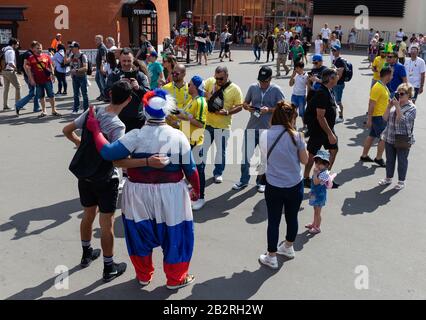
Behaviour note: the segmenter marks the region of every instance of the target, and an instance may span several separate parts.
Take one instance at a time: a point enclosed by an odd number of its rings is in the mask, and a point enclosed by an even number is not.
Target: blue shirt
[[[58,72],[62,73],[66,73],[67,71],[65,66],[65,68],[60,65],[63,63],[64,59],[65,52],[62,50],[58,51],[60,52],[56,52],[54,56],[52,58],[53,63],[54,61],[55,68]]]
[[[407,77],[407,74],[405,68],[402,64],[398,63],[394,64],[396,65],[390,66],[392,67],[394,72],[393,74],[393,78],[389,84],[388,83],[388,87],[391,93],[392,93],[396,92],[398,87],[403,83],[403,78]]]

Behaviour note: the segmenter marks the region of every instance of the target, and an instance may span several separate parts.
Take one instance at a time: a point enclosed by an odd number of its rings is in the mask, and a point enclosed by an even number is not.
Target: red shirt
[[[28,62],[31,68],[32,73],[34,77],[34,81],[39,85],[44,84],[50,81],[51,81],[51,76],[47,76],[45,70],[48,70],[51,71],[52,63],[50,56],[48,54],[44,54],[42,53],[41,55],[36,57],[37,56],[33,55],[28,58]],[[43,68],[44,67],[45,71]]]

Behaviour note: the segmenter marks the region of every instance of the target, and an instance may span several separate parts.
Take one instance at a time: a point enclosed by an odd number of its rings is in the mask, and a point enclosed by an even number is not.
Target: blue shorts
[[[299,116],[303,118],[305,113],[306,100],[306,96],[302,96],[292,95],[291,99],[291,103],[298,107]]]
[[[343,93],[345,86],[345,84],[339,84],[341,85],[337,85],[333,88],[334,96],[335,94],[336,103],[340,104],[342,103]]]
[[[48,98],[54,98],[53,85],[54,84],[50,81],[44,84],[37,84],[37,95],[38,99],[42,99],[43,98],[47,95]]]
[[[375,116],[377,117],[372,117],[372,126],[369,135],[371,137],[380,139],[382,134],[385,129],[387,125],[387,123],[383,118],[382,116]]]

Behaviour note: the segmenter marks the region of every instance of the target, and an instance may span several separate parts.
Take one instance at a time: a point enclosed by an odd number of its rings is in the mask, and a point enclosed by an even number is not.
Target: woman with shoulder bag
[[[303,134],[297,132],[295,124],[297,116],[297,109],[287,102],[281,101],[277,105],[273,114],[271,122],[271,128],[262,132],[260,139],[260,145],[262,153],[262,163],[267,163],[265,176],[266,184],[265,196],[268,214],[268,227],[267,231],[268,247],[268,253],[260,255],[259,262],[273,269],[278,269],[277,254],[291,258],[295,257],[293,246],[295,240],[298,232],[298,214],[303,198],[304,193],[303,184],[303,177],[301,164],[305,165],[308,161],[308,155]],[[287,230],[286,241],[278,247],[279,231],[283,208],[287,225]]]
[[[55,73],[55,75],[58,80],[58,90],[56,94],[57,95],[67,95],[67,85],[66,76],[68,69],[69,64],[66,63],[65,59],[66,51],[65,47],[61,44],[57,46],[57,50],[52,59],[54,63]]]
[[[387,121],[387,126],[383,134],[383,139],[385,142],[386,160],[386,178],[380,181],[379,185],[384,186],[391,185],[394,174],[396,161],[398,158],[398,171],[399,181],[395,188],[397,190],[401,190],[405,188],[405,183],[408,166],[408,157],[411,147],[415,142],[413,133],[416,114],[416,107],[411,100],[414,94],[414,89],[410,84],[403,83],[398,88],[394,99],[392,100],[383,116],[384,120]]]

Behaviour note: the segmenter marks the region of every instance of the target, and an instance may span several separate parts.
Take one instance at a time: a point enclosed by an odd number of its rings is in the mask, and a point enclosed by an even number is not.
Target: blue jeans
[[[336,103],[340,104],[342,103],[343,93],[345,86],[345,84],[338,84],[340,85],[336,85],[333,89],[336,101]]]
[[[283,208],[287,227],[287,231],[286,240],[293,243],[296,239],[298,231],[298,214],[303,199],[304,193],[303,181],[293,187],[289,188],[281,188],[273,186],[267,183],[265,193],[265,198],[267,207],[268,217],[267,240],[268,238],[268,252],[275,253],[277,249],[279,237],[279,228],[283,212]]]
[[[73,91],[74,101],[73,112],[77,112],[79,110],[80,106],[80,100],[79,95],[80,89],[83,99],[83,110],[87,110],[89,106],[88,94],[87,89],[87,76],[81,77],[72,76]]]
[[[408,169],[408,158],[410,151],[409,149],[396,149],[395,146],[386,142],[385,144],[386,160],[386,172],[387,178],[393,178],[394,176],[395,168],[396,164],[396,160],[398,160],[398,180],[404,182],[405,182]]]
[[[41,84],[37,84],[36,89],[38,99],[46,98],[45,97],[47,94],[47,97],[51,99],[54,98],[53,85],[54,84],[50,81],[46,82],[48,83]]]
[[[256,148],[259,144],[260,130],[249,129],[245,131],[244,138],[243,153],[244,157],[241,166],[241,175],[240,184],[248,184],[250,180],[250,161],[254,154]],[[259,175],[255,181],[259,184]]]
[[[259,46],[255,46],[254,45],[253,50],[256,60],[260,60],[261,56],[261,47]]]
[[[36,112],[40,111],[40,107],[39,102],[37,97],[38,95],[36,91],[36,87],[35,87],[31,85],[26,77],[24,77],[24,79],[28,86],[29,90],[29,91],[28,95],[22,98],[21,100],[17,101],[15,106],[17,110],[21,109],[33,99],[34,103],[34,107],[33,111]]]
[[[299,116],[303,119],[304,118],[306,102],[306,96],[302,96],[292,95],[291,99],[291,103],[298,107]]]
[[[106,85],[106,80],[104,76],[104,75],[101,74],[101,72],[97,71],[95,77],[96,82],[98,87],[100,91],[100,96],[105,96],[104,93]]]
[[[217,129],[207,125],[206,127],[204,145],[203,144],[204,158],[204,165],[206,162],[207,154],[210,147],[214,141],[216,146],[217,151],[215,159],[215,167],[213,173],[214,176],[221,176],[225,170],[226,154],[226,149],[227,145],[230,135],[230,131],[225,129]]]

